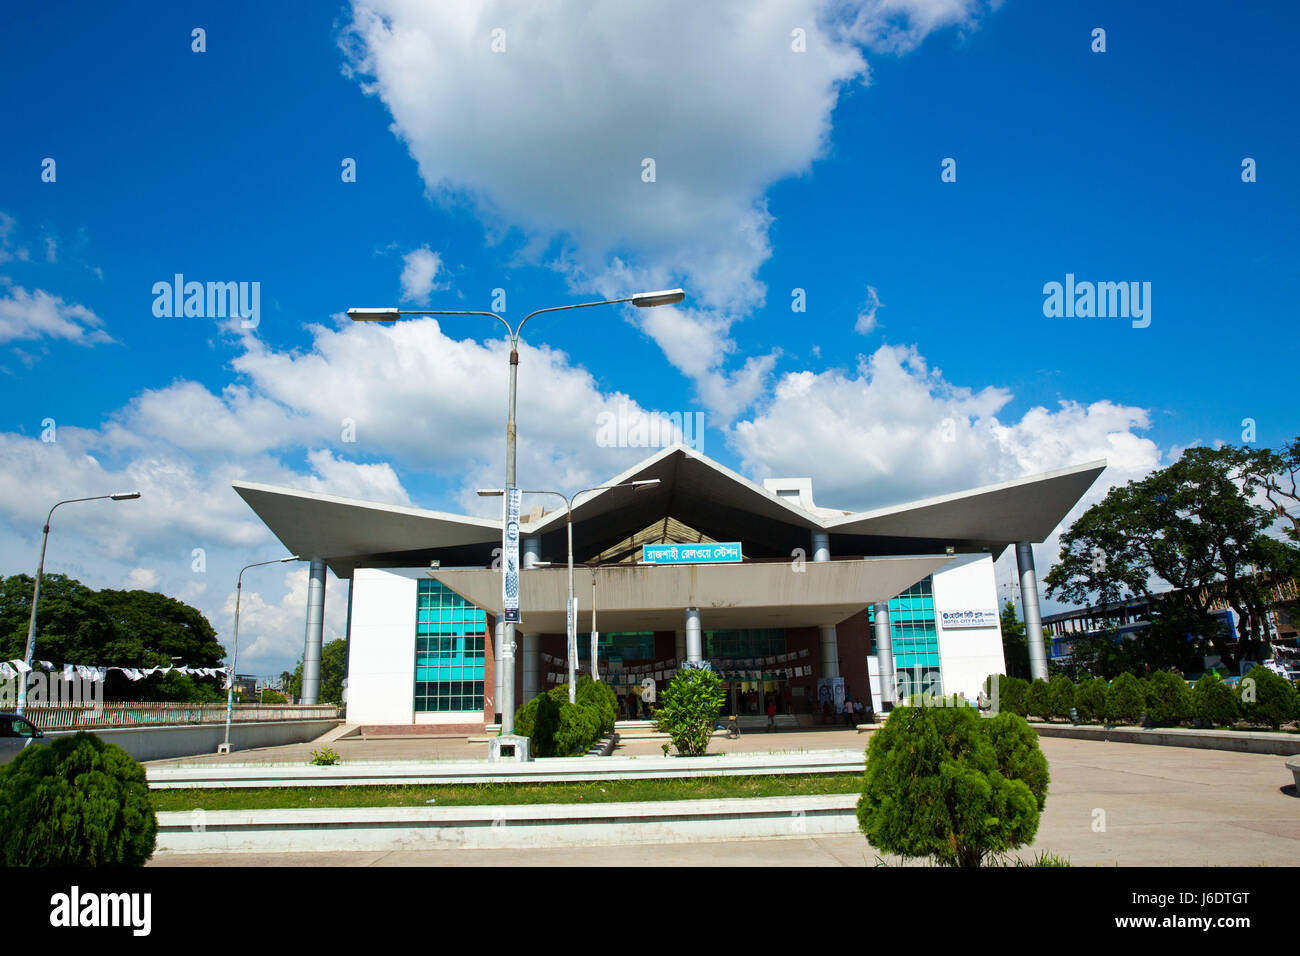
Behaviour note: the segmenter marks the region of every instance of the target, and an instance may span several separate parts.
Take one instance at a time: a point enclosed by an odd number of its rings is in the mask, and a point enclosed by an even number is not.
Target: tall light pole
[[[130,492],[63,500],[55,503],[50,510],[43,528],[43,536],[40,556],[36,573],[24,660],[29,670],[33,661],[37,621],[37,609],[43,572],[43,567],[53,511],[62,504],[99,500],[112,500],[116,501],[137,499],[141,497],[140,492]],[[27,674],[19,674],[19,689],[17,707],[17,714],[23,715],[26,703]]]
[[[245,566],[240,570],[237,580],[237,599],[234,617],[231,664],[229,670],[228,693],[225,727],[225,740],[218,753],[228,753],[230,745],[230,732],[233,707],[233,690],[236,671],[239,617],[242,592],[242,574],[248,569],[271,564],[292,562],[305,560],[301,557],[294,555],[288,557],[250,564]]]
[[[576,631],[576,610],[574,606],[574,593],[573,506],[578,497],[587,493],[625,487],[640,488],[660,484],[660,479],[649,479],[582,489],[570,495],[551,490],[523,490],[520,494],[536,494],[553,495],[561,498],[566,502],[567,518],[568,565],[568,602],[566,615],[567,621],[566,628],[568,651],[569,692],[570,703],[576,703],[576,665],[577,654]],[[479,489],[477,495],[485,497],[499,497],[505,493],[500,489]],[[595,672],[595,648],[593,644],[593,676]],[[550,562],[536,562],[533,567],[544,565]]]
[[[453,315],[470,315],[490,317],[499,321],[507,328],[510,342],[508,416],[506,435],[506,474],[505,487],[507,491],[516,488],[516,395],[519,335],[525,323],[534,316],[545,313],[616,304],[630,303],[639,308],[676,304],[686,297],[681,288],[639,294],[629,297],[546,308],[529,313],[514,327],[498,313],[469,310],[403,310],[395,308],[354,308],[348,310],[349,318],[355,321],[396,321],[404,316]],[[504,627],[501,654],[503,684],[500,704],[502,715],[501,734],[513,735],[514,701],[514,661],[515,623],[506,621]]]

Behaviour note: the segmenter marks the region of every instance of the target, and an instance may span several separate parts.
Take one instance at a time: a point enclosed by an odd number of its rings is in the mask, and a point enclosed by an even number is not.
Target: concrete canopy
[[[584,494],[574,509],[574,552],[582,562],[635,538],[657,522],[672,518],[713,541],[743,541],[746,559],[789,560],[796,548],[808,553],[812,532],[829,532],[834,555],[932,555],[946,551],[999,553],[1011,542],[1044,542],[1106,467],[1103,460],[967,491],[856,513],[806,510],[681,444],[658,451],[604,484],[658,478],[660,484],[639,489],[615,489]],[[438,559],[444,567],[486,567],[501,539],[501,520],[382,504],[247,482],[234,482],[235,489],[291,553],[324,558],[337,577],[349,577],[356,566],[417,567]],[[541,538],[541,558],[559,563],[567,556],[565,512],[560,508],[521,525],[522,536]]]
[[[886,601],[952,560],[950,555],[838,560],[820,563],[808,562],[798,572],[789,561],[739,564],[657,566],[635,565],[608,566],[596,570],[597,625],[601,631],[671,630],[684,628],[685,607],[699,607],[704,628],[777,627],[835,625],[878,601]],[[523,610],[522,631],[544,633],[566,632],[567,568],[537,568],[520,573],[520,605]],[[496,615],[502,608],[501,574],[488,569],[438,569],[427,573],[472,603]],[[579,602],[579,631],[590,625],[591,571],[581,567],[575,571],[575,589]]]

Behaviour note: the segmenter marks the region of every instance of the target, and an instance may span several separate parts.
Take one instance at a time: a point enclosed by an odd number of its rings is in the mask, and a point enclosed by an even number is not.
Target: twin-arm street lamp
[[[404,316],[451,315],[473,315],[493,318],[505,325],[509,334],[510,347],[508,417],[506,435],[506,491],[516,487],[516,393],[519,335],[525,323],[534,316],[545,313],[625,303],[630,303],[639,308],[676,304],[686,297],[681,288],[637,294],[629,297],[545,308],[529,313],[514,327],[502,316],[494,312],[466,310],[403,310],[395,308],[352,308],[346,313],[354,321],[396,321]],[[513,735],[514,703],[514,665],[515,623],[505,621],[501,652],[503,679],[502,699],[499,703],[502,715],[502,735]]]
[[[233,629],[232,653],[229,673],[224,745],[217,752],[229,753],[231,719],[233,707],[233,693],[236,669],[240,604],[242,595],[242,574],[248,569],[266,565],[302,561],[302,557],[293,556],[245,565],[241,570],[237,578],[237,596]]]
[[[140,492],[129,492],[58,501],[50,510],[44,526],[41,552],[35,579],[30,618],[24,659],[29,671],[34,657],[37,620],[37,609],[43,572],[43,567],[53,511],[62,504],[98,500],[109,500],[120,501],[141,498]],[[26,673],[19,675],[19,688],[17,706],[17,713],[22,716],[26,705]]]
[[[568,597],[566,630],[568,651],[569,693],[570,703],[576,703],[576,677],[577,655],[576,631],[577,623],[574,602],[573,504],[579,496],[586,493],[628,487],[636,489],[660,484],[660,479],[649,479],[583,489],[568,496],[559,491],[539,490],[524,490],[520,494],[541,494],[558,496],[565,501],[567,514],[568,562]],[[485,497],[502,497],[505,492],[500,489],[479,489],[477,495]],[[593,631],[592,660],[594,675],[597,649],[595,645],[596,638]]]

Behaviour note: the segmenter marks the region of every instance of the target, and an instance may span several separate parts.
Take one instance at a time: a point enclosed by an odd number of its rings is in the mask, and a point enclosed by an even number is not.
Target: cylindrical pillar
[[[888,607],[888,602],[880,602],[873,605],[873,624],[881,694],[882,711],[889,711],[897,702],[897,683],[892,645],[892,633]]]
[[[1048,675],[1032,546],[1031,542],[1020,542],[1015,546],[1020,582],[1020,592],[1028,651],[1031,679],[1048,680]]]
[[[503,621],[498,620],[495,625],[493,648],[494,656],[494,718],[497,723],[501,722],[502,714],[503,686],[504,670],[502,664],[502,648],[504,641],[504,632],[505,626]]]
[[[323,640],[323,628],[326,568],[324,560],[314,556],[310,561],[301,693],[301,703],[306,704],[319,704],[320,680],[320,669]]]
[[[540,653],[540,635],[534,632],[522,634],[522,692],[524,705],[542,692],[540,673],[541,668]],[[533,569],[541,558],[541,539],[535,535],[523,539],[521,565],[523,569]]]
[[[525,704],[541,693],[540,662],[540,635],[536,633],[523,633],[522,638],[523,670],[523,700]]]
[[[819,627],[820,635],[821,663],[821,677],[840,677],[838,652],[837,631],[835,625],[823,625]]]
[[[837,632],[834,625],[820,625],[821,677],[840,677]],[[830,560],[829,533],[815,530],[812,534],[812,556],[814,562],[826,562]]]
[[[685,631],[686,657],[687,661],[703,661],[703,645],[699,608],[686,608],[686,627]]]
[[[686,630],[675,630],[675,656],[677,661],[680,662],[687,659]]]

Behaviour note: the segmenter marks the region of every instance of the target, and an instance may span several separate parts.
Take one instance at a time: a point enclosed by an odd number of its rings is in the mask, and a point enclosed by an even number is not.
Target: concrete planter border
[[[1041,723],[1030,723],[1040,736],[1219,750],[1287,756],[1300,754],[1300,735],[1259,731],[1210,730],[1187,728],[1151,728]]]

